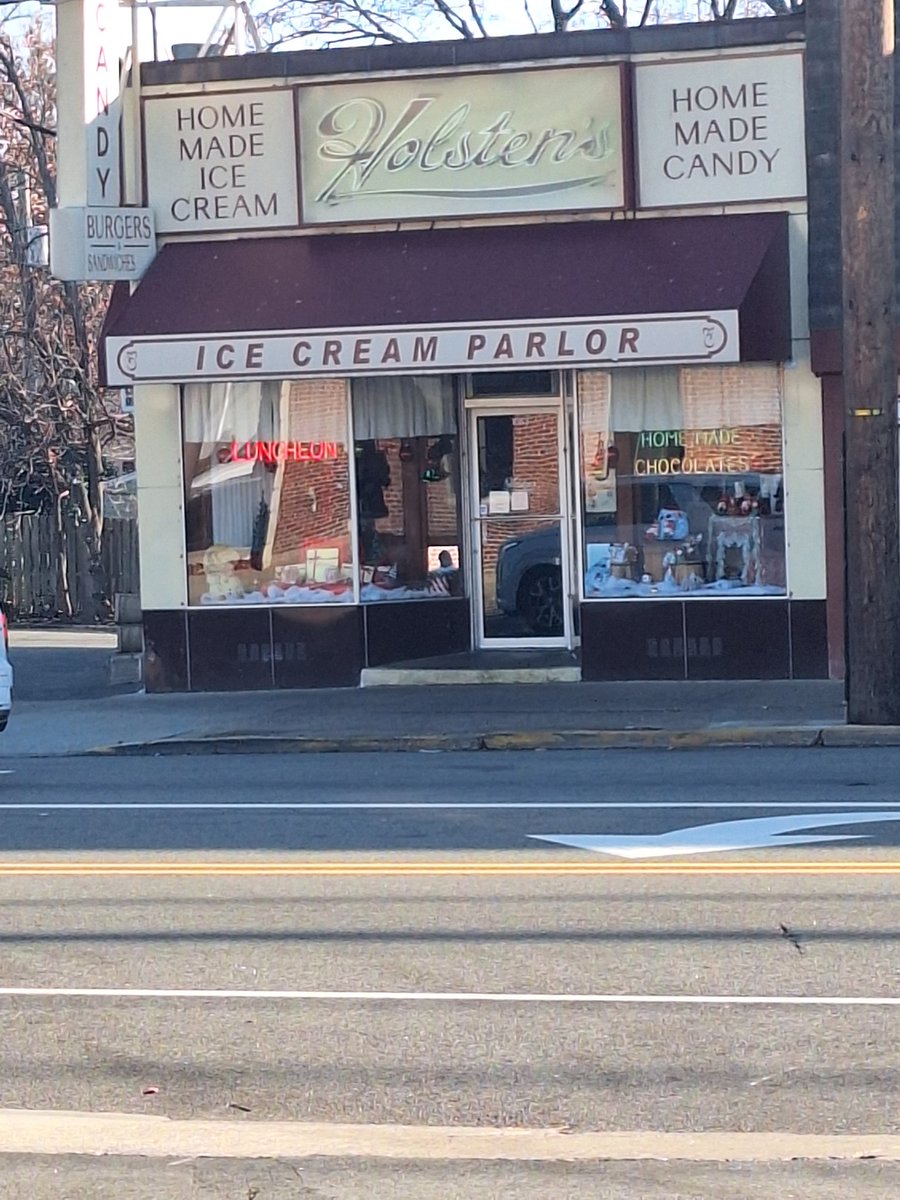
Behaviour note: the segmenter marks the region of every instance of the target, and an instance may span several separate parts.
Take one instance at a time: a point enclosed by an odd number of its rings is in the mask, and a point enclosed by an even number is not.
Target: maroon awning
[[[791,356],[787,214],[768,213],[728,216],[590,221],[358,234],[335,234],[166,244],[132,296],[111,310],[104,335],[117,338],[413,325],[692,312],[737,309],[740,323],[740,358],[745,361],[783,361]]]

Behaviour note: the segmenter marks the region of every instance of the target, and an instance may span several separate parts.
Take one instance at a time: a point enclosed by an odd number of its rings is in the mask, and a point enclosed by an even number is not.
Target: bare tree
[[[58,529],[73,519],[86,531],[92,581],[91,596],[82,596],[77,606],[100,619],[110,607],[100,574],[103,529],[102,484],[105,472],[104,448],[120,433],[123,421],[110,398],[98,388],[96,365],[97,338],[108,299],[108,287],[62,283],[52,278],[43,263],[41,242],[56,198],[54,53],[52,41],[39,20],[15,34],[6,21],[0,27],[0,361],[0,516],[26,511],[55,513]],[[69,593],[66,562],[59,563],[61,587],[70,616],[77,604]]]
[[[576,28],[623,28],[675,21],[701,20],[728,21],[748,16],[785,15],[803,11],[805,0],[276,0],[272,5],[259,0],[256,17],[272,48],[301,44],[333,46],[350,43],[398,43],[426,38],[452,37],[469,39],[520,32],[561,32]]]

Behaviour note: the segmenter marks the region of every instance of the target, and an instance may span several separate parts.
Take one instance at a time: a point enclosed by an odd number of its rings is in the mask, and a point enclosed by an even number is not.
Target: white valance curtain
[[[399,376],[384,378],[364,378],[352,381],[354,436],[357,441],[438,436],[457,433],[457,410],[453,378],[444,376]]]
[[[188,384],[183,388],[183,435],[185,443],[200,447],[195,461],[211,460],[222,443],[274,439],[279,425],[281,384],[274,381]],[[210,496],[213,543],[247,551],[251,546],[254,526],[263,504],[269,505],[272,489],[272,477],[257,463],[208,461],[205,470],[189,482],[191,495],[208,491]]]
[[[682,428],[683,418],[678,369],[673,367],[629,367],[611,371],[611,413],[610,428],[616,432],[641,432],[647,430],[666,430]]]
[[[768,363],[725,366],[619,368],[609,372],[611,392],[609,429],[618,432],[760,426],[781,424],[782,390],[780,368]]]
[[[276,381],[230,381],[223,383],[202,383],[186,385],[183,390],[183,434],[185,443],[201,444],[200,457],[207,457],[216,445],[234,440],[241,442],[258,439],[271,439],[275,437],[281,384]]]

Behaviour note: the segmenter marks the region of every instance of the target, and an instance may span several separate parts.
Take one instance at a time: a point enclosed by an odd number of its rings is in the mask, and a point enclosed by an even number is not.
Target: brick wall
[[[450,479],[426,486],[427,525],[430,544],[458,544],[460,540],[458,510],[456,490],[456,481]],[[454,455],[454,461],[458,461]]]
[[[383,492],[388,513],[387,517],[381,518],[376,522],[376,528],[381,532],[389,533],[402,538],[405,531],[404,508],[404,492],[402,480],[402,464],[400,458],[401,439],[383,439],[376,442],[377,449],[385,454],[389,467],[391,479],[390,485]]]
[[[428,539],[431,544],[458,544],[460,535],[456,489],[459,482],[457,477],[438,482],[420,485],[424,490],[426,508]],[[386,455],[391,476],[391,483],[384,491],[385,502],[389,511],[387,517],[381,518],[376,522],[377,531],[403,538],[405,533],[404,494],[400,456],[401,439],[384,440],[376,441],[377,448]],[[458,475],[458,457],[454,456],[452,461]],[[433,439],[428,438],[424,441],[429,444]],[[421,440],[416,439],[414,445]]]
[[[683,415],[682,424],[685,429],[704,430],[726,427],[742,428],[750,426],[779,424],[781,417],[781,373],[777,366],[764,364],[727,367],[682,368],[679,372],[679,386]]]
[[[554,412],[514,416],[513,421],[513,486],[524,485],[529,492],[531,511],[539,513],[558,512],[560,506],[558,460],[558,417]]]
[[[306,548],[339,546],[345,559],[349,556],[350,542],[349,522],[350,512],[349,467],[346,410],[346,386],[343,380],[294,381],[289,387],[287,429],[280,435],[286,439],[306,441],[333,441],[339,445],[339,459],[315,463],[287,461],[279,465],[280,497],[272,518],[277,524],[272,550],[274,565],[304,563]]]

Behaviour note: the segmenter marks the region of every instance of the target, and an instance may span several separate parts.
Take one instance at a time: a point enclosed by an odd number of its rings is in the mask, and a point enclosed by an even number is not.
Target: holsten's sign
[[[127,386],[139,382],[271,377],[276,378],[455,372],[549,366],[565,368],[625,364],[730,362],[739,361],[738,312],[736,311],[545,321],[363,329],[199,336],[108,338],[106,344],[108,385]]]
[[[302,87],[298,90],[303,217],[308,224],[479,214],[617,208],[624,205],[621,67],[614,65],[440,76]]]
[[[643,208],[798,198],[806,194],[803,69],[802,53],[792,52],[639,64],[635,69],[638,134],[639,204]]]
[[[161,233],[208,233],[296,226],[299,221],[296,154],[292,90],[210,93],[146,99],[144,110],[148,199],[157,212],[157,226]]]

